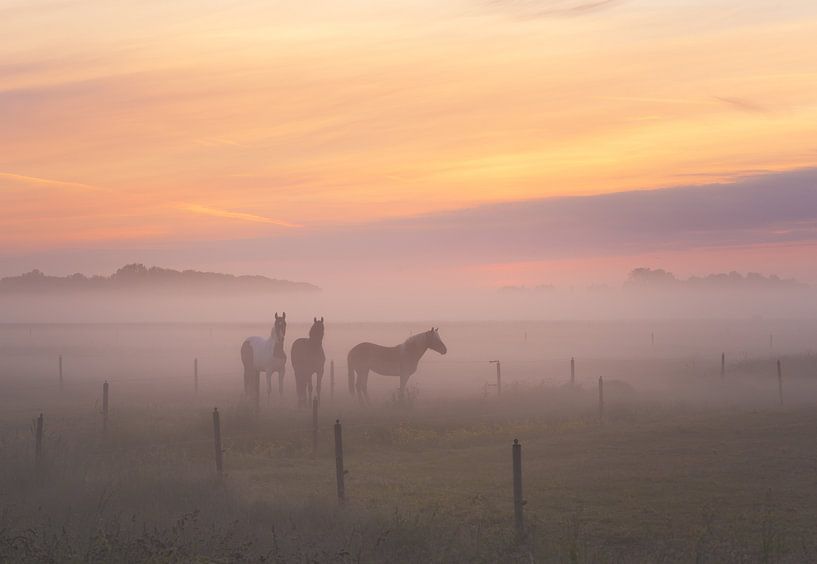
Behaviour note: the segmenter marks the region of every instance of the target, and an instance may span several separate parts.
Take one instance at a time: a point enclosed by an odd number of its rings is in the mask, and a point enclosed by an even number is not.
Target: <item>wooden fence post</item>
[[[725,353],[722,353],[721,358],[721,365],[720,374],[722,378],[725,376]]]
[[[488,362],[496,365],[496,380],[497,396],[501,396],[502,387],[501,380],[501,362],[498,360],[492,360]]]
[[[59,360],[58,364],[59,370],[59,390],[63,392],[63,356],[59,354]]]
[[[35,439],[35,469],[38,473],[42,470],[43,446],[43,414],[42,413],[36,418]]]
[[[651,332],[651,345],[654,346],[655,342],[655,336],[654,332],[655,331]]]
[[[778,382],[779,400],[781,407],[783,404],[783,388],[782,371],[781,362],[779,358],[777,361],[777,372]]]
[[[103,412],[103,432],[107,432],[108,420],[108,412],[109,384],[106,380],[103,384],[103,404],[102,408]]]
[[[335,376],[335,369],[334,360],[330,360],[330,400],[331,402],[334,398]]]
[[[339,504],[342,505],[346,502],[345,495],[345,474],[343,456],[342,433],[341,421],[337,420],[334,426],[335,444],[336,471],[337,493]]]
[[[223,477],[223,454],[220,425],[220,417],[217,408],[214,408],[213,415],[213,424],[214,440],[215,456],[216,470],[219,478]]]
[[[315,457],[317,453],[318,443],[318,401],[316,396],[312,401],[312,425],[313,429],[312,438],[312,456]]]
[[[570,365],[570,381],[571,387],[575,387],[575,358],[571,356]]]
[[[198,393],[198,357],[194,358],[194,393]]]
[[[604,412],[604,400],[603,383],[603,379],[600,375],[598,382],[599,418],[601,420],[603,420]]]
[[[521,448],[518,439],[514,439],[512,450],[513,474],[514,517],[517,534],[521,536],[524,534],[523,507],[524,504],[522,492],[522,475]]]

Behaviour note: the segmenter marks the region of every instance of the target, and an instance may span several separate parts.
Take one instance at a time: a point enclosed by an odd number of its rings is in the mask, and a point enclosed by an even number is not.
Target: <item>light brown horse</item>
[[[433,327],[429,330],[409,337],[402,345],[387,347],[367,342],[358,344],[349,351],[347,358],[349,389],[352,395],[357,394],[359,400],[364,403],[369,402],[367,387],[369,371],[384,375],[400,377],[400,398],[404,397],[405,387],[409,377],[416,372],[419,361],[427,350],[431,349],[443,355],[447,353],[447,348],[439,336],[438,329]]]

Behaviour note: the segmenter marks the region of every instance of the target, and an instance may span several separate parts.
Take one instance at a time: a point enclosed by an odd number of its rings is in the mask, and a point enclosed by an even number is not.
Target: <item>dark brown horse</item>
[[[404,397],[405,387],[409,377],[416,372],[419,361],[427,350],[431,349],[443,355],[447,353],[447,348],[439,336],[438,329],[433,328],[428,331],[411,336],[399,346],[387,347],[366,342],[358,344],[349,351],[347,358],[349,389],[352,395],[357,394],[360,401],[368,404],[368,396],[367,387],[369,371],[384,375],[400,377],[400,398]]]
[[[324,372],[325,360],[325,355],[322,344],[324,333],[324,320],[322,316],[321,319],[313,318],[313,324],[310,330],[308,338],[300,338],[294,341],[291,351],[291,358],[297,389],[299,407],[305,407],[312,396],[312,375],[316,374],[316,395],[319,403],[320,401],[321,385]]]

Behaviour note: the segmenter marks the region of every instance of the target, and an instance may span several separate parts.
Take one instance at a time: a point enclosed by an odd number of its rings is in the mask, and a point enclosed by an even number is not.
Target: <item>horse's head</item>
[[[427,347],[441,354],[445,355],[447,352],[447,348],[441,339],[439,335],[438,328],[432,328],[427,332]]]
[[[313,324],[309,332],[309,336],[310,340],[318,341],[322,341],[324,334],[324,319],[322,316],[319,321],[316,317],[313,320]]]
[[[280,317],[276,311],[274,325],[271,331],[271,336],[275,338],[278,342],[283,342],[286,332],[286,315],[285,311]]]

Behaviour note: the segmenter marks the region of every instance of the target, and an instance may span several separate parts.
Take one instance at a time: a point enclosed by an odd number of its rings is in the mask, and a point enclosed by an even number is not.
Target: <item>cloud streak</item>
[[[181,210],[189,213],[247,222],[268,224],[288,228],[294,228],[303,227],[301,225],[250,213],[240,212],[216,208],[190,203],[178,204],[177,208]]]
[[[622,3],[623,0],[493,0],[487,4],[494,8],[508,12],[520,18],[532,19],[539,18],[567,16],[578,16],[595,12],[609,8]]]
[[[5,172],[0,172],[0,181],[5,180],[12,183],[52,188],[91,191],[102,190],[98,187],[87,184],[75,182],[43,178],[18,174]]]

